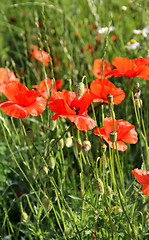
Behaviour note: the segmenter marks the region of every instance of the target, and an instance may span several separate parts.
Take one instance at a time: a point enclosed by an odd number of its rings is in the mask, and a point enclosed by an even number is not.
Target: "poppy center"
[[[80,110],[80,107],[76,108],[74,107],[72,107],[70,108],[76,112],[76,115],[78,115]]]

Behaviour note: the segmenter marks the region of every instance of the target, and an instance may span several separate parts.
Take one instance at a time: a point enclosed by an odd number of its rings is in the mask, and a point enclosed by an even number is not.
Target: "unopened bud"
[[[76,95],[78,99],[80,99],[84,93],[85,89],[84,84],[85,83],[81,82],[77,84],[75,90]]]
[[[96,190],[98,190],[98,191],[102,196],[104,193],[104,186],[102,181],[99,177],[96,182],[96,183],[95,187],[96,185]]]
[[[58,142],[59,147],[63,149],[64,147],[64,141],[62,137]]]
[[[109,196],[111,199],[113,195],[112,189],[109,185],[106,187],[106,192],[108,197]]]
[[[25,223],[28,219],[28,214],[27,213],[23,211],[21,217],[21,221],[25,221]]]
[[[42,202],[47,211],[49,211],[53,208],[52,207],[49,200],[47,196],[45,195],[42,200]]]
[[[125,6],[123,6],[121,7],[122,11],[126,11],[127,9],[127,7]]]
[[[42,167],[42,168],[46,175],[48,175],[48,168],[45,166]]]
[[[54,131],[56,127],[56,121],[55,121],[51,119],[49,129],[52,131]]]
[[[49,163],[50,168],[53,169],[55,168],[55,158],[52,156],[50,156]]]
[[[116,142],[117,138],[117,132],[114,132],[114,131],[110,133],[110,139],[112,143]]]
[[[68,137],[67,139],[66,137],[65,143],[66,147],[70,148],[71,146],[72,148],[73,140],[72,142],[72,137]]]
[[[100,148],[102,153],[105,153],[107,148],[107,145],[103,143],[104,144],[101,144]]]
[[[91,149],[91,145],[90,141],[86,140],[84,142],[83,140],[82,148],[86,150],[87,151],[89,151]]]
[[[78,153],[80,154],[82,149],[82,144],[81,139],[78,139],[77,144]]]
[[[108,101],[111,105],[113,102],[113,95],[109,94],[108,93],[107,98]]]
[[[138,89],[139,89],[139,82],[135,82],[135,88]]]

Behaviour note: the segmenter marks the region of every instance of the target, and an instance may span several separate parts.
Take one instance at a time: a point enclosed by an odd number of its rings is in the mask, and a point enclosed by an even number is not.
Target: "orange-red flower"
[[[144,186],[142,186],[142,191],[144,195],[149,196],[149,172],[147,171],[136,168],[133,170],[132,171],[132,172],[140,183]]]
[[[113,74],[116,77],[126,76],[127,77],[139,77],[145,79],[149,79],[149,67],[144,65],[148,64],[147,63],[147,59],[143,58],[134,59],[132,60],[128,58],[124,57],[115,57],[115,58],[112,62],[112,64],[117,68],[113,70],[106,74],[106,77],[111,77]]]
[[[109,94],[113,95],[113,103],[117,105],[118,104],[125,98],[125,94],[124,91],[119,88],[115,88],[117,87],[111,82],[107,79],[101,78],[103,79],[97,79],[93,81],[92,82],[90,86],[90,92],[94,98],[93,102],[104,102],[108,103],[107,96]]]
[[[39,115],[45,110],[46,106],[46,99],[39,97],[40,93],[37,91],[33,90],[29,90],[25,85],[18,83],[11,83],[7,85],[6,85],[4,89],[3,93],[8,99],[7,101],[1,102],[0,103],[0,108],[8,115],[17,118],[25,118],[29,116],[30,114],[33,116],[37,116]]]
[[[105,77],[106,74],[112,70],[112,67],[109,61],[105,60],[104,59],[103,66],[103,75],[102,72],[102,59],[95,59],[93,63],[93,71],[92,71],[94,75],[98,78]]]
[[[5,86],[6,85],[10,83],[16,82],[20,82],[20,79],[18,78],[16,78],[15,74],[11,71],[4,68],[0,68],[0,93],[3,93],[3,90]]]
[[[47,66],[48,66],[49,61],[50,62],[49,58],[49,54],[45,51],[40,51],[38,50],[38,46],[36,45],[34,45],[33,50],[33,52],[30,51],[30,53],[32,56],[33,57],[39,61],[44,63],[46,67]],[[50,58],[51,60],[53,59],[51,58]]]
[[[47,83],[49,90],[47,93],[47,88],[46,84],[45,79],[41,81],[40,85],[33,85],[32,88],[36,88],[40,93],[41,96],[45,98],[49,97],[50,95],[50,88],[52,91],[52,92],[56,90],[57,90],[61,89],[62,85],[62,80],[60,79],[55,80],[55,85],[54,83],[51,88],[51,84],[51,79],[47,78]]]
[[[119,120],[115,120],[115,126],[117,134],[117,149],[120,151],[124,151],[127,149],[127,145],[124,143],[134,144],[138,141],[137,133],[135,130],[135,126],[130,124],[130,123],[122,119]],[[99,130],[100,133],[104,140],[108,143],[111,148],[113,148],[113,144],[110,139],[110,133],[114,131],[113,120],[111,117],[108,118],[108,117],[104,119],[104,122],[103,127],[94,130],[94,134],[99,136],[99,135],[98,130]],[[116,146],[114,143],[114,147],[116,150]]]
[[[49,108],[51,111],[57,113],[51,118],[54,120],[55,120],[60,116],[65,118],[69,118],[72,122],[74,122],[79,130],[88,130],[94,128],[96,124],[94,120],[90,118],[88,114],[87,113],[87,109],[93,99],[91,95],[85,91],[85,92],[81,98],[77,99],[76,94],[75,92],[67,91],[68,90],[64,90],[61,92],[56,92],[52,94],[49,100],[48,104]]]

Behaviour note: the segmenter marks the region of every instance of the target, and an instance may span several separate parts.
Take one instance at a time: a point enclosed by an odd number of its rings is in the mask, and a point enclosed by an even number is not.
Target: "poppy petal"
[[[144,184],[142,187],[142,191],[144,195],[149,196],[149,184]]]
[[[74,116],[70,115],[72,116],[68,116],[69,119],[76,124],[76,126],[79,130],[86,131],[92,129],[96,126],[96,122],[91,118],[87,115],[83,114],[85,115],[80,115]]]
[[[42,97],[37,97],[35,101],[33,103],[26,107],[24,109],[28,111],[30,115],[31,114],[33,116],[38,116],[45,110],[46,106],[46,99]]]
[[[25,118],[29,116],[29,112],[27,110],[20,106],[16,104],[11,101],[7,101],[0,103],[0,106],[3,112],[4,111],[7,115],[17,118]]]
[[[132,172],[140,183],[141,184],[146,184],[144,185],[148,184],[149,186],[149,176],[148,171],[143,170],[136,168],[133,170],[132,171]]]

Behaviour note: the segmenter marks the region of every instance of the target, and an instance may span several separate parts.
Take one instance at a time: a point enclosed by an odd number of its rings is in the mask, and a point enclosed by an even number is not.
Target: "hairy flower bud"
[[[46,175],[48,175],[48,168],[45,166],[42,167],[42,168]]]
[[[51,119],[49,129],[52,131],[54,131],[56,127],[56,121],[55,121]]]
[[[59,147],[63,149],[64,147],[64,141],[62,137],[58,142]]]
[[[50,168],[53,169],[55,168],[55,158],[52,156],[50,156],[49,163]]]
[[[26,222],[28,219],[28,214],[27,213],[23,211],[21,217],[21,221],[24,222],[22,221]]]
[[[104,186],[102,181],[99,177],[96,181],[96,185],[94,186],[96,186],[96,190],[98,190],[98,191],[102,196],[104,193]]]
[[[80,99],[84,93],[85,89],[84,84],[85,83],[81,82],[77,84],[75,90],[76,95],[78,99]]]
[[[83,140],[82,148],[86,150],[87,151],[89,151],[91,149],[91,145],[90,141],[86,140],[84,142]]]
[[[71,146],[72,148],[73,140],[72,142],[72,137],[69,137],[65,139],[65,143],[66,147],[70,148]]]

